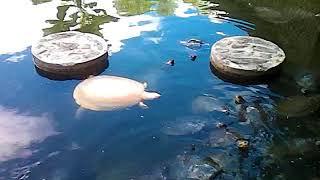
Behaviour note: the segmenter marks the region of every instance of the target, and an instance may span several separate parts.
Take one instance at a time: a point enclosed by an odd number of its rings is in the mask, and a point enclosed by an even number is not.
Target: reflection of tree
[[[119,14],[126,16],[138,15],[143,14],[147,12],[152,10],[152,7],[155,7],[155,11],[160,15],[167,16],[167,15],[171,15],[173,14],[176,7],[176,5],[175,0],[129,0],[131,1],[125,0],[116,0],[114,1],[116,9],[118,10]]]
[[[320,18],[315,16],[320,10],[319,0],[231,0],[227,1],[223,0],[210,0],[213,2],[219,3],[219,7],[211,8],[214,10],[223,10],[228,12],[230,17],[244,20],[255,24],[255,29],[249,31],[250,35],[264,38],[272,41],[279,45],[286,53],[287,58],[283,67],[283,73],[274,81],[268,86],[273,92],[277,92],[282,95],[295,95],[297,92],[295,78],[300,75],[308,72],[320,77],[320,73],[319,69],[320,63]],[[267,152],[270,156],[260,163],[264,179],[311,179],[320,176],[320,159],[319,148],[315,144],[320,142],[320,120],[319,122],[320,112],[300,118],[277,117],[272,125],[276,130],[272,132],[273,140]],[[308,110],[304,106],[299,107],[304,111]],[[298,103],[288,105],[293,107],[298,105]]]
[[[116,0],[114,1],[116,9],[118,10],[119,14],[127,16],[143,14],[144,13],[150,11],[150,10],[153,4],[154,6],[154,1],[146,0]]]
[[[183,2],[188,3],[190,3],[194,5],[198,4],[199,0],[183,0]]]
[[[48,2],[51,2],[53,0],[31,0],[33,5],[36,5]]]
[[[214,21],[212,22],[218,22],[231,23],[235,26],[245,31],[247,31],[255,28],[254,24],[247,22],[246,21],[234,18],[230,18],[227,11],[229,11],[228,9],[220,8],[218,7],[220,6],[216,1],[212,2],[207,0],[183,0],[183,2],[187,3],[191,3],[193,6],[197,8],[200,15],[205,15],[210,16],[208,17]]]
[[[220,2],[220,8],[228,11],[231,16],[245,20],[253,23],[256,25],[256,29],[250,33],[253,35],[259,36],[275,42],[284,49],[287,55],[287,64],[285,68],[291,68],[285,70],[292,75],[296,73],[303,67],[312,69],[317,60],[312,56],[320,30],[320,21],[314,15],[320,11],[320,5],[317,0],[281,0],[283,1],[275,0],[235,0],[227,1],[219,0],[214,2]]]
[[[190,3],[195,7],[198,9],[200,14],[208,15],[209,14],[216,13],[216,11],[215,7],[219,6],[219,5],[213,2],[211,2],[207,0],[183,0],[184,3]]]
[[[44,35],[48,35],[54,33],[66,31],[69,31],[71,27],[73,27],[77,25],[77,23],[76,21],[78,17],[76,13],[70,15],[71,20],[64,20],[68,9],[74,5],[64,5],[62,6],[58,6],[57,9],[58,10],[57,15],[57,19],[59,20],[47,20],[46,22],[54,25],[52,27],[43,29],[44,33]]]
[[[79,28],[74,30],[92,33],[98,35],[102,37],[103,36],[100,30],[100,25],[117,19],[115,17],[109,16],[105,10],[96,8],[97,4],[96,2],[88,3],[83,3],[82,0],[62,0],[63,5],[57,7],[58,12],[57,13],[57,20],[47,20],[48,23],[53,24],[53,26],[49,28],[43,29],[45,35],[59,32],[68,31],[73,27],[79,26]],[[67,13],[71,8],[75,8],[77,10],[67,17],[71,19],[66,20]]]
[[[176,5],[175,0],[159,0],[158,3],[157,11],[159,15],[167,16],[170,15],[174,14],[175,8],[176,10]]]

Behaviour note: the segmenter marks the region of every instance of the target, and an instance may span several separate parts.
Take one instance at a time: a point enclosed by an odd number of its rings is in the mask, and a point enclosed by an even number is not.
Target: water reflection
[[[196,1],[169,0],[149,1],[145,0],[127,1],[118,0],[108,1],[97,0],[92,2],[87,3],[80,0],[55,0],[44,3],[40,3],[36,5],[31,5],[25,0],[24,4],[20,2],[15,4],[8,1],[8,6],[14,7],[19,11],[27,16],[20,17],[16,16],[12,16],[10,21],[3,24],[9,24],[12,30],[4,30],[0,37],[7,45],[0,50],[1,54],[18,52],[25,49],[44,35],[63,31],[76,30],[84,32],[94,33],[107,39],[112,46],[110,50],[114,52],[120,51],[123,45],[123,41],[127,39],[139,36],[144,32],[157,31],[160,29],[160,16],[167,15],[174,15],[178,17],[188,17],[198,15],[197,8],[192,5],[195,4],[202,8],[201,4]],[[209,10],[216,16],[210,16],[213,22],[217,23],[230,22],[220,17],[221,12]],[[144,14],[150,11],[156,11],[156,15],[150,13]],[[24,27],[24,31],[19,31],[20,27]],[[212,3],[206,6],[212,7]],[[32,22],[32,26],[26,25]],[[204,11],[209,12],[208,8]],[[11,40],[16,39],[15,43]],[[125,15],[123,12],[129,12]],[[215,15],[219,14],[219,18]],[[39,32],[41,28],[43,32]],[[5,13],[8,10],[4,9]]]
[[[59,81],[67,80],[71,80],[73,79],[82,80],[87,78],[91,75],[95,76],[100,74],[104,71],[109,67],[109,62],[106,56],[105,58],[104,58],[98,62],[95,63],[95,64],[85,68],[85,72],[84,70],[80,71],[76,71],[72,73],[71,72],[65,73],[59,73],[61,74],[54,73],[40,69],[36,66],[34,66],[35,70],[40,76],[53,80],[61,80]]]
[[[282,66],[277,66],[279,67],[272,68],[270,73],[257,77],[258,78],[254,80],[250,80],[245,78],[239,78],[237,79],[231,76],[229,76],[225,74],[220,73],[210,62],[209,65],[209,66],[212,73],[213,74],[221,79],[226,82],[230,82],[230,83],[246,85],[255,84],[264,84],[269,82],[269,83],[276,79],[276,77],[278,77],[280,73],[281,69]]]
[[[309,96],[293,96],[281,101],[279,101],[278,106],[278,113],[283,116],[287,118],[296,117],[304,117],[311,114],[318,112],[320,109],[320,95],[313,95]]]
[[[231,1],[217,1],[220,5],[219,9],[228,11],[230,17],[236,17],[254,23],[256,26],[255,31],[249,30],[250,35],[261,37],[277,43],[286,52],[287,56],[282,77],[286,81],[291,81],[297,77],[295,76],[301,76],[301,73],[305,74],[307,72],[319,77],[319,71],[316,70],[319,65],[319,61],[317,60],[319,56],[318,51],[319,53],[320,22],[315,15],[320,9],[319,4],[312,1],[305,1],[293,0],[288,3],[284,1],[272,0],[266,0],[262,1],[256,0],[251,1],[243,0],[233,0]],[[274,90],[281,91],[280,83],[278,84],[273,84]],[[294,93],[294,89],[291,89],[291,93]]]
[[[177,4],[181,4],[181,1],[177,3],[176,2],[175,0],[158,0],[157,9],[156,7],[157,11],[157,12],[159,15],[166,16],[172,15],[175,11],[177,6]]]
[[[116,53],[114,52],[119,52],[122,48],[124,44],[123,41],[131,38],[140,36],[143,32],[158,31],[160,28],[160,18],[149,15],[139,15],[137,16],[123,17],[116,22],[113,22],[102,25],[102,33],[104,34],[104,38],[109,40],[108,41],[108,42],[113,45],[110,47],[111,52]]]
[[[52,27],[43,29],[45,35],[58,32],[72,30],[77,30],[83,32],[87,32],[95,34],[105,38],[112,46],[110,49],[111,52],[116,52],[120,51],[123,45],[122,41],[130,38],[140,36],[143,31],[154,31],[158,29],[159,23],[159,18],[149,15],[140,15],[151,9],[152,1],[97,1],[89,3],[85,3],[82,1],[78,0],[76,1],[64,1],[67,3],[57,7],[57,20],[46,20],[46,22],[53,25]],[[128,12],[128,14],[124,14],[121,12]],[[112,15],[107,15],[110,11]],[[97,8],[102,7],[104,8]]]
[[[227,13],[227,9],[223,9],[221,8],[219,3],[216,3],[216,1],[200,0],[184,0],[184,2],[189,3],[193,4],[192,5],[191,7],[185,8],[186,10],[185,11],[189,10],[194,8],[199,15],[203,15],[208,16],[213,23],[231,23],[237,27],[245,31],[253,30],[255,29],[255,25],[251,23],[245,21],[238,18],[234,18],[230,17],[228,11]],[[184,16],[189,17],[195,14],[187,14]],[[186,7],[187,4],[183,3],[182,6]],[[224,35],[226,35],[222,32],[219,33]],[[175,15],[179,16],[177,13]]]
[[[45,3],[50,2],[53,0],[31,0],[34,6],[35,5],[42,4]]]
[[[271,179],[275,178],[286,179],[310,179],[319,177],[319,147],[314,146],[319,138],[319,133],[314,130],[320,127],[319,120],[319,103],[317,99],[319,90],[319,86],[315,81],[319,76],[320,31],[320,22],[315,15],[320,11],[320,4],[316,1],[305,1],[293,0],[289,1],[267,0],[243,0],[221,1],[217,1],[220,5],[219,9],[228,10],[229,16],[239,18],[253,23],[256,25],[254,30],[249,30],[250,35],[262,37],[275,42],[285,50],[287,55],[286,61],[283,65],[283,70],[277,78],[268,83],[270,90],[285,96],[290,96],[285,100],[276,101],[279,115],[275,120],[276,124],[273,124],[273,128],[280,128],[273,132],[274,137],[273,142],[269,144],[267,152],[272,158],[265,159],[265,170],[261,172],[265,179]]]
[[[115,7],[119,13],[119,15],[127,16],[140,15],[145,13],[146,12],[150,11],[152,7],[155,3],[154,1],[146,0],[129,0],[131,1],[125,0],[116,0],[114,1]]]
[[[9,14],[11,18],[5,18],[2,23],[11,28],[6,28],[1,31],[0,37],[1,41],[6,43],[6,46],[1,46],[0,53],[3,54],[9,54],[25,50],[29,46],[34,43],[44,35],[63,31],[76,30],[83,32],[87,32],[103,36],[101,32],[101,25],[108,22],[117,20],[117,18],[107,14],[106,9],[110,8],[112,13],[113,4],[105,1],[86,3],[80,0],[64,0],[40,1],[34,2],[34,6],[31,1],[27,0],[19,1],[8,1],[3,5],[1,10],[3,14]],[[11,15],[13,6],[16,12],[19,12],[19,15]],[[107,3],[108,7],[104,7]]]
[[[49,19],[54,16],[56,12],[55,9],[59,4],[59,1],[53,1],[41,4],[36,5],[32,5],[32,2],[29,0],[15,0],[11,1],[7,1],[1,5],[1,13],[8,18],[3,18],[2,22],[7,28],[1,28],[0,38],[2,43],[0,50],[0,54],[10,54],[22,51],[27,49],[30,45],[38,40],[43,35],[42,28],[46,26],[45,20]]]
[[[164,134],[173,136],[177,136],[194,134],[200,131],[205,127],[208,120],[207,119],[200,116],[185,116],[183,117],[178,117],[176,120],[172,121],[160,130],[164,133]]]
[[[3,62],[12,63],[17,63],[23,60],[23,59],[27,56],[23,54],[19,55],[14,55],[4,60]]]
[[[54,33],[72,30],[77,30],[81,32],[87,32],[95,34],[104,37],[100,31],[101,29],[100,25],[113,21],[118,19],[107,14],[106,10],[104,9],[97,8],[97,2],[86,3],[81,0],[62,0],[63,5],[57,7],[58,12],[57,13],[57,20],[47,20],[46,22],[54,25],[49,28],[43,29],[44,35],[48,35]]]
[[[286,17],[284,17],[284,15],[280,12],[268,7],[255,7],[254,10],[256,12],[257,16],[268,22],[278,24],[286,23],[290,20]]]
[[[78,142],[81,147],[82,154],[72,153],[73,157],[69,156],[48,160],[45,166],[39,166],[32,172],[34,179],[41,178],[54,173],[56,178],[90,179],[95,177],[102,179],[128,179],[152,172],[153,167],[161,167],[145,178],[179,179],[206,177],[215,171],[211,165],[218,164],[224,167],[225,173],[219,174],[220,179],[262,179],[319,177],[319,126],[319,112],[313,112],[301,118],[281,116],[275,107],[282,95],[293,97],[300,94],[306,100],[302,90],[311,91],[308,97],[318,92],[319,62],[319,23],[313,13],[320,13],[317,1],[241,0],[207,2],[198,0],[154,1],[115,1],[99,0],[92,4],[83,1],[79,4],[75,1],[24,1],[4,1],[22,15],[3,19],[3,24],[12,29],[2,28],[0,38],[6,44],[0,48],[0,54],[20,51],[24,53],[13,55],[5,55],[6,63],[0,63],[2,69],[14,67],[9,63],[31,58],[23,50],[43,34],[42,28],[51,32],[79,29],[99,34],[110,41],[112,52],[120,52],[113,55],[112,67],[106,73],[129,76],[153,82],[149,84],[164,93],[163,98],[153,104],[151,109],[141,111],[135,108],[130,111],[100,113],[90,113],[82,121],[68,121],[68,112],[74,112],[75,106],[73,99],[56,101],[57,97],[71,97],[75,81],[58,82],[46,80],[33,75],[31,60],[14,64],[15,71],[8,70],[10,81],[3,76],[2,80],[14,87],[23,81],[33,87],[24,90],[20,98],[15,98],[9,90],[5,90],[0,100],[24,107],[37,93],[43,94],[50,93],[52,98],[43,99],[41,107],[48,109],[67,121],[59,122],[64,127],[72,122],[70,129],[66,128],[66,138]],[[264,85],[245,86],[224,82],[212,75],[208,67],[209,48],[202,48],[195,50],[186,49],[179,45],[179,41],[191,38],[200,38],[211,44],[223,36],[244,35],[248,33],[274,41],[287,51],[288,58],[281,76]],[[12,148],[10,152],[0,148],[1,158],[9,160],[18,157],[25,157],[34,152],[30,146],[56,133],[45,116],[35,117],[22,114],[2,108],[0,120],[0,134],[16,139],[8,142],[0,140],[0,145]],[[249,149],[245,152],[238,149],[234,141],[239,138],[249,139]],[[159,68],[170,56],[176,60],[176,65],[168,70]],[[235,105],[233,97],[240,94],[247,100],[247,104]],[[1,127],[23,132],[30,136],[22,137],[16,133],[4,133]],[[197,53],[197,60],[192,62],[187,59],[187,53]],[[105,14],[121,19],[108,23],[103,23],[107,18]],[[5,5],[2,12],[12,15],[12,10]],[[203,91],[219,99],[203,98]],[[230,113],[221,113],[226,103],[230,109]],[[62,107],[50,108],[57,102],[66,104]],[[203,117],[202,121],[194,121],[194,114]],[[217,122],[223,122],[227,127],[220,128],[216,126]],[[106,14],[102,11],[95,12],[98,6],[106,10]],[[50,145],[42,144],[45,149],[54,149]],[[9,119],[16,123],[7,127]],[[13,141],[21,142],[19,146],[13,146]],[[78,149],[79,145],[74,145],[69,149]],[[65,164],[71,164],[70,167],[60,167]],[[137,157],[137,152],[145,155]],[[89,14],[80,14],[84,10]],[[26,123],[27,119],[35,123]],[[286,105],[293,105],[290,100]],[[45,132],[40,131],[42,125]],[[1,121],[5,116],[7,121]],[[20,125],[17,119],[24,124]]]
[[[153,1],[147,0],[134,0],[130,1],[124,0],[115,0],[115,6],[119,13],[121,15],[125,16],[140,15],[150,11],[156,11],[158,15],[165,16],[173,15],[174,14],[177,7],[184,4],[182,0],[157,0]]]
[[[48,137],[59,134],[54,130],[54,128],[46,115],[36,116],[32,116],[25,113],[24,114],[20,113],[16,110],[8,109],[0,105],[0,163],[13,159],[18,158],[25,158],[30,156],[33,154],[33,150],[28,148],[34,143],[39,143],[43,141]]]
[[[214,97],[206,96],[200,96],[193,100],[192,105],[192,111],[195,113],[211,112],[215,111],[222,112],[226,112],[228,111],[225,103],[224,103],[218,99]]]

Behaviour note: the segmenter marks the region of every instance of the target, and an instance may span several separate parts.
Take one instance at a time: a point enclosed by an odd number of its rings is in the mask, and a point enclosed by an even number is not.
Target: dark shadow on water
[[[281,75],[281,67],[277,67],[270,70],[270,73],[268,73],[262,76],[256,77],[255,79],[249,78],[237,78],[231,75],[229,76],[220,72],[209,62],[209,66],[212,73],[220,79],[226,82],[243,85],[253,85],[264,84],[268,84],[272,81],[274,80]]]
[[[69,72],[64,72],[54,73],[42,70],[35,66],[35,71],[41,76],[47,78],[51,80],[56,80],[60,81],[69,80],[82,80],[87,78],[91,75],[93,75],[95,76],[100,74],[106,70],[109,66],[109,62],[107,58],[106,60],[102,61],[84,69],[75,71],[73,72],[67,71]]]

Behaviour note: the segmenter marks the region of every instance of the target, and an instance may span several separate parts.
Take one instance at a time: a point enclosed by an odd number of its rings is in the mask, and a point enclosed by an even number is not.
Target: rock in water
[[[108,66],[107,59],[108,44],[104,39],[96,35],[88,33],[84,33],[73,31],[64,32],[53,34],[43,37],[40,41],[33,45],[31,49],[33,56],[34,63],[37,68],[37,72],[41,75],[47,77],[51,79],[82,79],[91,75],[96,75],[100,73]]]
[[[120,77],[103,75],[104,76],[98,76],[87,79],[77,85],[73,93],[73,96],[77,104],[84,108],[96,111],[106,111],[118,109],[126,107],[132,106],[139,103],[145,106],[142,102],[142,100],[148,100],[160,97],[160,94],[152,92],[146,92],[145,89],[146,84],[141,83],[130,79]]]
[[[251,81],[258,80],[259,78],[268,76],[277,71],[280,64],[284,61],[285,57],[285,52],[275,44],[271,42],[257,37],[243,36],[236,36],[232,37],[228,37],[220,40],[213,45],[211,51],[211,63],[213,67],[223,78],[235,81]]]

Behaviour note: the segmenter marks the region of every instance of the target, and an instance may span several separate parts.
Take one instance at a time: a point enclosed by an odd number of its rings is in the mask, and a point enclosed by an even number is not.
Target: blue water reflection
[[[27,0],[20,5],[26,4],[26,9],[20,10],[27,14],[29,18],[17,17],[12,18],[30,22],[35,21],[34,26],[23,24],[12,32],[1,29],[0,37],[8,36],[1,42],[0,55],[0,180],[9,179],[96,179],[100,180],[135,179],[183,179],[196,176],[187,172],[190,163],[199,163],[199,159],[209,156],[221,157],[228,172],[221,178],[236,178],[245,179],[263,175],[263,167],[269,165],[271,157],[266,149],[272,144],[271,138],[281,136],[274,120],[276,116],[274,110],[275,101],[280,95],[271,91],[268,84],[242,86],[222,81],[211,72],[209,64],[210,46],[225,36],[247,35],[256,28],[254,24],[228,17],[228,13],[218,12],[207,15],[201,12],[197,6],[198,1],[189,1],[193,4],[182,1],[155,1],[155,4],[144,4],[147,8],[138,10],[122,9],[126,4],[119,4],[114,7],[113,1],[97,1],[97,7],[104,9],[111,16],[120,18],[113,22],[99,24],[99,28],[93,29],[111,43],[109,62],[109,67],[101,74],[127,77],[141,82],[148,81],[148,89],[160,92],[162,96],[158,100],[146,102],[150,108],[142,109],[136,106],[111,112],[96,112],[79,109],[72,97],[73,90],[80,80],[57,81],[48,79],[39,75],[33,66],[30,45],[44,34],[42,30],[49,27],[45,20],[56,19],[57,7],[62,5],[60,1],[48,1],[31,3]],[[179,125],[177,133],[171,130],[169,135],[162,131],[164,127],[172,126],[172,122],[184,122],[199,116],[204,122],[199,130],[179,136],[184,132]],[[250,139],[253,148],[246,154],[238,151],[233,139],[240,137]],[[193,50],[181,45],[180,41],[191,39],[196,38],[209,44]],[[234,97],[239,94],[245,97],[249,103],[244,106],[234,104]],[[242,112],[250,112],[251,121],[238,123]],[[229,124],[229,134],[216,127],[219,122]],[[169,59],[175,59],[175,66],[168,66],[164,64]],[[231,111],[227,114],[218,109],[223,105]],[[8,2],[7,7],[16,7],[22,9],[19,5]],[[195,62],[190,60],[190,54],[197,54]],[[81,29],[79,23],[69,30]],[[42,12],[37,19],[33,12]],[[213,101],[202,97],[209,97],[217,99]],[[186,158],[188,163],[180,165]],[[16,31],[21,32],[14,39]],[[175,168],[171,165],[179,164]]]

